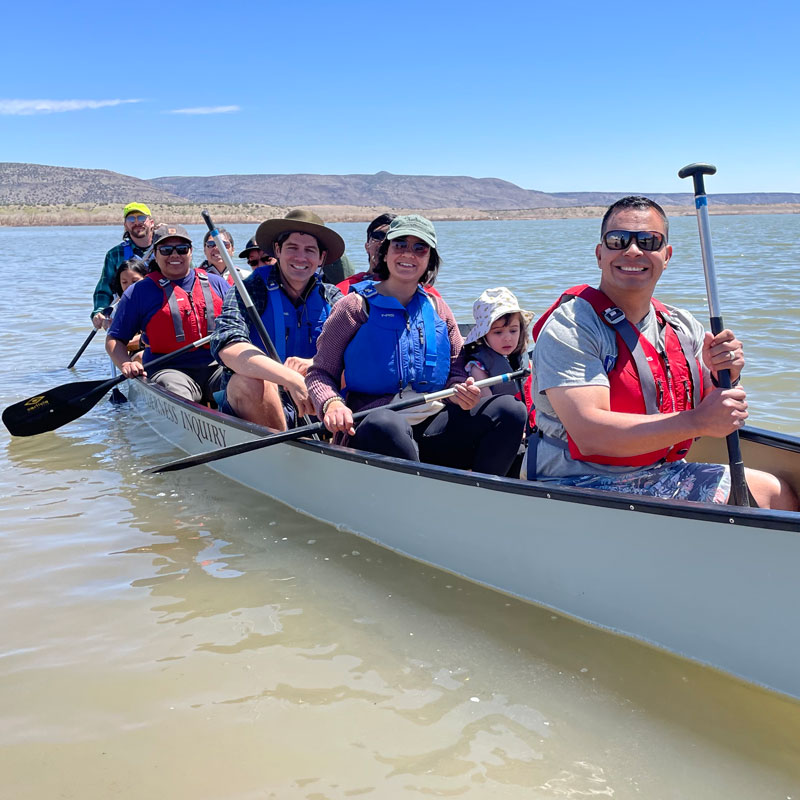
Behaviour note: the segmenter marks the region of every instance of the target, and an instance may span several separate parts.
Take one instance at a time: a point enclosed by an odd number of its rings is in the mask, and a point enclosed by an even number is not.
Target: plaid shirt
[[[146,251],[126,238],[119,244],[109,250],[106,255],[102,272],[94,292],[93,301],[94,308],[91,315],[92,317],[96,314],[112,304],[115,294],[111,288],[111,283],[119,267],[124,261],[133,256],[142,257]],[[132,248],[132,255],[126,256],[127,248]]]

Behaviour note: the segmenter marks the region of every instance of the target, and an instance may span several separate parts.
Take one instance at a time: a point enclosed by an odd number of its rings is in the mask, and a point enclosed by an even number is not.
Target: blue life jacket
[[[261,276],[267,287],[267,304],[261,316],[262,321],[274,345],[281,362],[285,362],[288,357],[312,358],[316,353],[316,344],[324,323],[330,314],[332,305],[327,299],[321,277],[316,273],[312,287],[304,291],[304,297],[297,306],[282,289],[272,268],[267,268]],[[259,342],[261,338],[251,323],[249,329],[251,341]]]
[[[410,385],[416,391],[427,393],[444,389],[451,367],[451,347],[446,323],[439,315],[432,299],[422,288],[418,288],[408,305],[404,307],[397,299],[377,293],[376,282],[367,280],[355,285],[350,289],[364,297],[368,318],[346,348],[344,355],[344,378],[348,391],[374,395],[393,394]]]

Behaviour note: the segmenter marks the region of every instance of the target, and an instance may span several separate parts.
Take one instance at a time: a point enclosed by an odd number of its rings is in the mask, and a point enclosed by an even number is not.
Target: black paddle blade
[[[80,417],[92,408],[105,394],[111,386],[109,381],[87,381],[64,384],[7,407],[2,413],[2,422],[13,436],[30,436],[56,429]]]

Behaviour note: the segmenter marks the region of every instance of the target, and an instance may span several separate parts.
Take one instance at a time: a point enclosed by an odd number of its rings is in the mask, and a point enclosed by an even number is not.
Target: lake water
[[[719,798],[736,800],[800,798],[800,704],[427,568],[297,514],[202,468],[147,478],[138,471],[179,455],[125,408],[102,401],[86,416],[55,432],[16,441],[0,430],[2,529],[0,533],[0,797],[18,800],[144,798],[333,800],[339,798]],[[120,228],[0,228],[0,407],[70,380],[103,378],[110,373],[98,335],[72,372],[64,369],[89,331],[91,296],[106,250],[118,241]],[[797,395],[800,334],[800,215],[712,217],[712,230],[724,320],[745,343],[751,421],[757,425],[800,435]],[[437,223],[443,265],[437,285],[462,322],[470,320],[472,300],[487,286],[507,285],[538,315],[568,286],[598,279],[593,253],[599,220]],[[672,221],[673,256],[658,296],[708,317],[695,218]],[[353,263],[364,264],[363,225],[340,224]],[[240,246],[254,232],[250,226],[229,226]]]

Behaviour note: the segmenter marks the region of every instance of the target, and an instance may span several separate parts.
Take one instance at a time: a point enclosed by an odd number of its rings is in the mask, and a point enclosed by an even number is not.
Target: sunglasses
[[[409,250],[418,255],[423,255],[429,251],[431,247],[427,244],[422,242],[416,242],[412,244],[403,239],[396,239],[391,242],[390,246],[397,252],[408,252]]]
[[[175,251],[179,255],[186,255],[191,251],[192,247],[190,244],[182,244],[178,245],[162,245],[157,247],[158,252],[162,255],[169,256]]]
[[[217,249],[217,244],[213,239],[209,239],[204,245],[210,249]],[[230,250],[234,249],[232,243],[226,240],[223,240],[225,245],[226,249]]]
[[[149,216],[142,214],[129,214],[125,219],[126,222],[133,222],[142,224],[146,222]]]
[[[385,240],[387,233],[388,232],[380,230],[376,230],[369,233],[369,238],[377,241],[381,241]]]
[[[259,264],[263,265],[267,265],[272,262],[272,258],[266,255],[260,256],[262,257],[251,259],[253,260],[248,259],[247,262],[249,266],[254,267],[258,266]]]
[[[654,231],[639,231],[613,230],[605,233],[603,237],[604,244],[611,250],[624,250],[628,248],[634,238],[639,249],[643,251],[656,251],[661,249],[665,241],[665,235]]]

